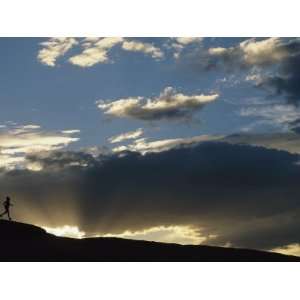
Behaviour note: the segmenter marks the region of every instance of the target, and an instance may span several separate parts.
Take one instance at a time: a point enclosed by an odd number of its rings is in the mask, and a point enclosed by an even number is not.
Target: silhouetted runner
[[[5,201],[3,203],[4,208],[4,212],[0,215],[0,217],[4,216],[6,213],[10,221],[12,220],[10,216],[10,206],[14,206],[13,205],[10,200],[10,197],[7,196]]]

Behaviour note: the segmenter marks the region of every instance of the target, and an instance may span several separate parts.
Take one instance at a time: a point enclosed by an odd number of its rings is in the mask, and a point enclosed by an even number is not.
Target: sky
[[[13,216],[18,220],[39,225],[56,234],[81,238],[87,236],[114,236],[191,244],[206,244],[264,249],[300,255],[300,216],[298,179],[300,174],[299,154],[300,112],[300,40],[296,38],[204,38],[196,37],[142,38],[111,37],[99,38],[0,38],[0,160],[1,198],[11,194],[14,203]]]

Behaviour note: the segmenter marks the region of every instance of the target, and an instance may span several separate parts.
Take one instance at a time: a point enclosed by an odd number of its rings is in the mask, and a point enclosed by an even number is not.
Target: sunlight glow
[[[300,244],[294,243],[296,244],[290,244],[286,246],[282,247],[279,247],[271,250],[274,252],[275,252],[287,255],[291,255],[300,256]]]
[[[85,233],[84,231],[80,231],[78,227],[77,226],[73,226],[65,225],[61,227],[43,227],[48,233],[53,234],[57,236],[66,237],[76,238],[80,239],[85,237]]]
[[[153,227],[145,230],[132,232],[133,231],[126,231],[120,234],[106,234],[102,237],[115,237],[131,239],[142,240],[147,240],[152,241],[169,243],[188,244],[192,244],[196,245],[201,243],[207,239],[207,238],[201,235],[198,229],[193,228],[189,226],[156,226],[158,227]]]
[[[170,243],[185,244],[190,244],[197,245],[203,242],[209,238],[211,238],[214,236],[207,236],[209,237],[202,236],[198,229],[188,226],[159,226],[139,231],[131,231],[127,230],[122,233],[118,234],[114,234],[110,233],[95,235],[92,237],[113,237],[129,239],[140,240],[146,240],[150,241]],[[50,227],[42,226],[46,231],[57,236],[66,237],[77,238],[79,239],[83,238],[88,237],[86,233],[75,226],[65,225],[60,227]]]

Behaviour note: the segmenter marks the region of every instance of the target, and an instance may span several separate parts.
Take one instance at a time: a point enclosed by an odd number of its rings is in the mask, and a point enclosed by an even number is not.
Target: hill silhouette
[[[0,220],[0,238],[1,242],[0,251],[0,260],[3,261],[300,261],[300,257],[283,255],[275,253],[245,249],[229,248],[206,246],[183,245],[145,241],[141,241],[117,238],[95,238],[75,239],[55,236],[48,233],[43,229],[33,225],[16,222]]]

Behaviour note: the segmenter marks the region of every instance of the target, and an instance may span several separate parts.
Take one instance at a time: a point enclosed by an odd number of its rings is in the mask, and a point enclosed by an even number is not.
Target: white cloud
[[[197,42],[201,42],[203,39],[203,37],[175,37],[177,38],[173,38],[175,39],[177,43],[184,45],[185,45]]]
[[[28,129],[38,129],[41,127],[39,125],[31,124],[27,124],[29,125],[25,125],[24,124],[23,129],[27,130]]]
[[[65,130],[61,131],[62,133],[69,134],[80,133],[80,130],[74,129],[72,130]]]
[[[209,95],[199,94],[186,95],[178,92],[172,87],[166,87],[158,97],[154,98],[134,97],[116,100],[111,102],[100,100],[96,102],[98,108],[104,111],[104,113],[115,117],[127,117],[144,120],[159,120],[164,119],[168,120],[173,119],[188,119],[196,111],[200,109],[207,104],[216,100],[220,96],[217,94],[213,94]]]
[[[208,58],[213,58],[219,60],[213,62],[206,58],[207,59],[203,59],[210,64],[217,65],[223,64],[228,66],[226,67],[231,67],[235,66],[240,68],[244,68],[246,67],[250,68],[254,67],[259,68],[264,66],[269,65],[275,64],[280,62],[286,58],[292,55],[293,53],[289,48],[289,44],[282,38],[271,37],[266,39],[260,40],[253,38],[244,41],[235,46],[230,47],[226,48],[222,47],[216,47],[207,49]],[[256,70],[258,73],[259,69]]]
[[[15,166],[24,162],[24,157],[21,157],[9,155],[5,155],[1,154],[1,149],[0,152],[0,169],[2,168],[7,169],[11,169]]]
[[[60,37],[58,38],[50,38],[50,39],[46,41],[41,43],[43,47],[38,53],[38,60],[43,64],[53,67],[55,66],[57,58],[64,55],[66,52],[70,50],[73,46],[77,44],[76,38]]]
[[[22,164],[25,160],[25,156],[29,154],[41,151],[51,151],[61,149],[67,146],[71,143],[78,141],[80,139],[71,135],[75,132],[50,132],[41,130],[39,125],[32,124],[23,126],[13,125],[14,126],[9,125],[5,128],[1,128],[0,133],[0,150],[1,166],[10,169]]]
[[[200,37],[174,37],[176,38],[171,38],[171,49],[172,47],[175,51],[173,55],[175,59],[179,59],[181,54],[185,47],[186,47],[191,44],[200,43],[201,43],[204,38]],[[176,42],[173,42],[174,41]]]
[[[81,52],[68,58],[68,62],[79,67],[91,67],[97,64],[112,62],[111,58],[109,56],[110,51],[116,46],[120,45],[122,50],[134,52],[140,52],[150,56],[155,59],[160,59],[164,57],[164,54],[161,49],[155,46],[151,43],[147,43],[137,40],[119,37],[90,37],[79,39],[71,38],[50,38],[46,41],[41,43],[42,48],[38,54],[38,60],[43,64],[54,67],[58,58],[66,54],[73,46],[78,45],[82,48]]]
[[[132,41],[124,41],[122,44],[122,49],[127,50],[125,51],[140,52],[150,55],[153,58],[158,59],[163,58],[164,55],[160,48],[156,47],[152,44],[148,43],[144,43],[139,41],[130,40]]]
[[[107,37],[103,38],[87,38],[82,41],[82,45],[85,49],[79,54],[69,58],[69,62],[75,65],[82,67],[89,67],[93,66],[98,63],[105,63],[109,61],[108,52],[115,46],[123,42],[123,38],[119,37]]]
[[[243,54],[243,58],[246,63],[250,65],[262,65],[262,64],[278,62],[290,55],[290,54],[286,49],[282,47],[282,38],[273,37],[262,40],[258,41],[253,38],[240,43],[240,48]]]
[[[126,140],[135,139],[139,137],[143,134],[143,129],[141,128],[137,129],[137,130],[124,133],[123,133],[119,135],[114,136],[108,139],[109,142],[112,143],[118,143]]]
[[[171,139],[157,140],[148,142],[146,138],[139,139],[134,141],[133,143],[126,146],[121,146],[113,148],[113,152],[131,151],[136,151],[145,154],[149,152],[159,152],[166,151],[173,148],[180,146],[189,145],[200,142],[218,140],[222,138],[222,136],[199,135],[201,136],[197,136],[186,138],[181,138]]]

